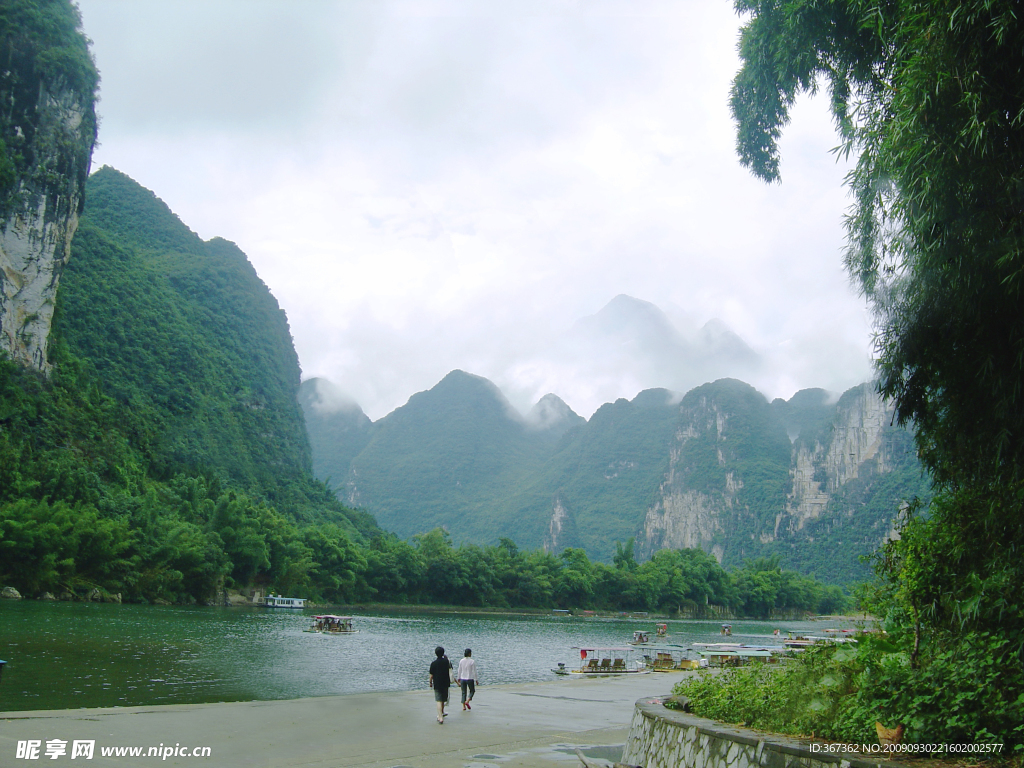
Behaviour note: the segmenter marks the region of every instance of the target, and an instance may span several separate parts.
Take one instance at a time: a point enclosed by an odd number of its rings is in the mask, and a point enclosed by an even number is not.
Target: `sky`
[[[304,378],[327,377],[376,420],[457,368],[492,379],[521,410],[551,391],[586,418],[603,403],[653,386],[680,390],[700,383],[701,369],[679,374],[688,364],[633,366],[593,345],[567,355],[567,339],[620,293],[654,304],[685,337],[713,320],[739,336],[758,355],[756,370],[719,367],[774,399],[811,386],[839,392],[871,378],[871,317],[842,267],[846,167],[830,151],[838,143],[823,96],[800,98],[782,142],[782,182],[766,186],[738,163],[728,102],[741,20],[724,0],[78,0],[101,77],[99,141],[92,168],[111,165],[155,192],[201,238],[223,237],[240,245],[288,315]]]

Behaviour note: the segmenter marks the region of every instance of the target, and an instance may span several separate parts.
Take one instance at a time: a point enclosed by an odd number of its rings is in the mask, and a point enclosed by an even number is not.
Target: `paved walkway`
[[[0,766],[130,766],[180,765],[228,767],[343,766],[432,768],[441,766],[551,768],[580,766],[572,748],[581,746],[590,757],[616,760],[625,741],[636,698],[665,695],[684,672],[590,679],[562,678],[551,682],[479,687],[471,712],[462,712],[457,689],[453,687],[451,712],[444,725],[437,725],[432,690],[366,694],[281,701],[0,713]],[[101,749],[109,747],[163,747],[162,753],[176,747],[210,747],[211,756],[206,758],[170,754],[166,757],[102,756]],[[72,756],[74,741],[96,741],[92,760]],[[40,741],[38,759],[18,759],[19,742]],[[48,758],[47,741],[67,741],[66,754]]]

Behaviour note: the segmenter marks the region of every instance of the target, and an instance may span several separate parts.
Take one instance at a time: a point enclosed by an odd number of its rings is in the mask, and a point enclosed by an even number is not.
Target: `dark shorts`
[[[449,698],[449,687],[443,687],[435,686],[434,691],[435,701],[440,702],[447,702]]]

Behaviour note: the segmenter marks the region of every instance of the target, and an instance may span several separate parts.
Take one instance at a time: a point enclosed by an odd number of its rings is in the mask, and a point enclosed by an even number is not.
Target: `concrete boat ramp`
[[[574,676],[549,682],[478,687],[471,711],[463,712],[457,687],[451,689],[450,714],[439,726],[431,689],[277,701],[43,711],[0,712],[0,766],[195,766],[280,768],[286,766],[334,767],[343,766],[433,768],[437,766],[553,768],[581,765],[573,749],[580,748],[590,759],[618,760],[633,716],[634,702],[641,697],[668,695],[672,686],[687,672],[578,679]],[[132,747],[142,748],[137,757],[124,753]]]

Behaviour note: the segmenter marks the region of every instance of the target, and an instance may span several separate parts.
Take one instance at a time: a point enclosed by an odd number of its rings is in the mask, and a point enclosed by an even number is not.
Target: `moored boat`
[[[783,641],[784,645],[788,648],[795,649],[800,649],[823,643],[853,643],[857,642],[857,638],[847,634],[830,634],[825,636],[803,635],[793,636],[791,635]]]
[[[698,658],[699,654],[691,648],[667,644],[653,645],[644,649],[646,666],[654,672],[666,672],[690,670],[708,666],[708,661]]]
[[[775,663],[791,649],[786,647],[772,646],[765,645],[761,646],[733,643],[693,643],[694,650],[711,665],[717,666],[736,665],[741,665],[753,660]]]
[[[302,598],[298,598],[284,597],[280,595],[268,595],[256,604],[266,607],[277,608],[284,608],[301,610],[305,608],[306,599]]]
[[[642,674],[650,672],[643,660],[634,660],[633,655],[636,651],[630,647],[579,647],[580,661],[579,667],[575,669],[568,669],[565,664],[559,664],[557,668],[551,670],[557,674],[562,675],[576,674],[600,676],[630,674]]]

